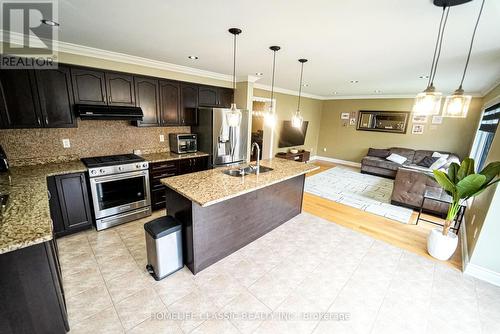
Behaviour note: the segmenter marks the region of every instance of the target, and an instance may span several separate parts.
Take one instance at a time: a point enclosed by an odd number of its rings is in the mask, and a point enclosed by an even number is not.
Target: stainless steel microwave
[[[185,153],[192,153],[197,152],[197,134],[169,134],[169,141],[170,151],[176,153],[180,154]]]

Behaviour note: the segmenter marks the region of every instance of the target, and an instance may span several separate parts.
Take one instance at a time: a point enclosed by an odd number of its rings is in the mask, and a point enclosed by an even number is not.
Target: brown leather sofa
[[[427,156],[432,156],[434,151],[426,150],[416,150],[394,147],[389,149],[390,153],[394,153],[406,157],[407,161],[401,165],[397,163],[389,161],[384,158],[379,157],[367,156],[362,159],[361,166],[361,172],[385,177],[394,178],[394,186],[390,203],[416,209],[420,208],[424,194],[427,189],[435,191],[438,195],[445,192],[428,174],[432,170],[416,165]],[[443,214],[447,212],[448,205],[433,201],[426,201],[424,208],[428,211]],[[452,162],[459,162],[459,157],[455,154],[447,152],[441,152],[439,153],[449,154],[446,165],[441,168],[446,170]]]

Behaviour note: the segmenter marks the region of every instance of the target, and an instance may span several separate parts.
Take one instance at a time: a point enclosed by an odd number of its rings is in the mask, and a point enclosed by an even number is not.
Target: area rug
[[[393,187],[393,181],[388,179],[371,175],[363,174],[357,171],[341,166],[337,166],[322,172],[306,178],[305,185],[305,191],[314,195],[378,215],[406,224],[409,223],[413,211],[410,209],[390,204],[390,199]]]

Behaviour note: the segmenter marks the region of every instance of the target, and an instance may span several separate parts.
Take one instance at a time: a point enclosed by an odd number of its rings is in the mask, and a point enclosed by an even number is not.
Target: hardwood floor
[[[442,262],[431,257],[427,252],[427,236],[430,230],[436,226],[429,223],[421,222],[416,226],[415,223],[418,212],[414,211],[410,224],[404,224],[348,206],[325,199],[308,193],[304,193],[303,210],[307,212],[356,231],[369,235],[375,238],[420,255]],[[445,263],[457,269],[462,270],[461,250],[460,243],[455,253],[451,259]],[[335,164],[315,161],[314,164],[318,165],[320,169],[306,175],[309,176],[319,173],[335,166]],[[433,220],[439,220],[438,218],[432,217]]]

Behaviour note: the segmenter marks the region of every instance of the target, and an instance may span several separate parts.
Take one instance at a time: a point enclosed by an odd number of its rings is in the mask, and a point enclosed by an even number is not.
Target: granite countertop
[[[208,156],[208,154],[203,152],[197,151],[199,152],[193,153],[177,154],[172,152],[154,153],[146,154],[142,154],[141,157],[145,159],[147,161],[151,163],[161,162],[166,161],[176,160],[192,158]]]
[[[72,161],[61,163],[52,163],[40,165],[17,167],[13,167],[6,173],[0,173],[0,192],[9,194],[9,198],[5,209],[0,219],[0,254],[5,253],[40,243],[53,239],[53,227],[50,212],[47,191],[47,183],[46,178],[50,176],[66,174],[86,171],[87,169],[81,161]]]
[[[219,168],[188,174],[161,179],[162,183],[187,198],[203,207],[204,207],[274,184],[319,169],[319,167],[309,163],[304,163],[278,158],[267,160],[262,160],[260,165],[275,169],[258,175],[249,175],[242,177],[235,177],[224,174],[223,170],[231,168]]]

